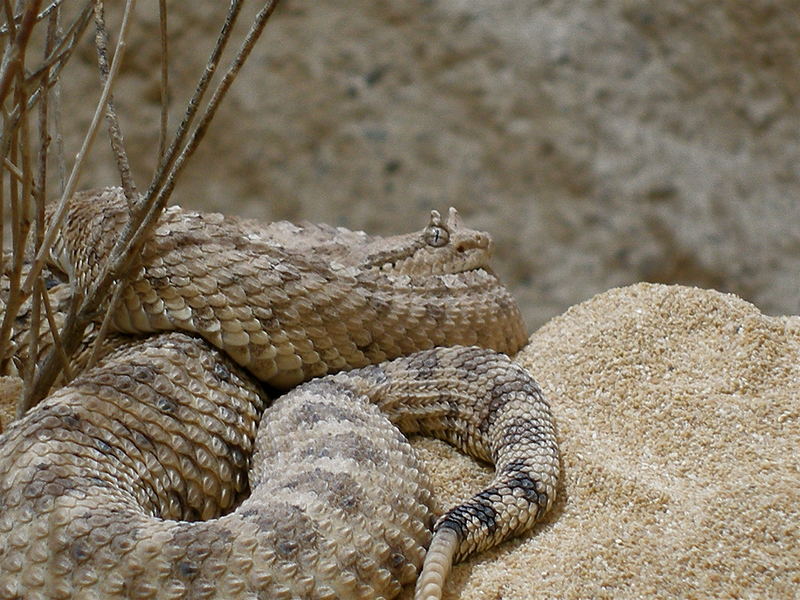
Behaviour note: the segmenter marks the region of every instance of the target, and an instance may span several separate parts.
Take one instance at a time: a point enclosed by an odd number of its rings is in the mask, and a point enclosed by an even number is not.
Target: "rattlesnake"
[[[552,505],[559,469],[555,433],[548,405],[533,378],[506,357],[524,344],[525,332],[517,304],[488,267],[492,246],[489,235],[462,227],[453,209],[444,220],[435,210],[422,233],[379,238],[326,226],[258,223],[168,208],[144,249],[113,317],[114,334],[101,361],[39,404],[0,437],[0,598],[392,598],[419,574],[417,598],[438,598],[451,563],[529,528]],[[114,188],[74,197],[50,261],[77,293],[87,290],[128,214],[121,192]],[[490,486],[433,521],[431,491],[407,442],[400,431],[436,436],[497,467]],[[295,388],[271,404],[272,390]],[[24,354],[25,318],[17,335]]]

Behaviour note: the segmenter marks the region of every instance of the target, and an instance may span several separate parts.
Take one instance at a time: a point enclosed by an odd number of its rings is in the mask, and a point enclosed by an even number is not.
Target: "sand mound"
[[[559,430],[564,475],[560,499],[551,515],[534,534],[456,569],[448,598],[475,599],[685,597],[794,597],[800,580],[800,317],[764,317],[755,307],[734,296],[684,287],[642,284],[611,290],[567,311],[535,333],[518,359],[537,377],[550,397]],[[458,495],[486,480],[488,471],[477,477],[467,461],[448,458],[459,465]],[[453,466],[443,470],[452,481]],[[443,476],[438,485],[453,486]]]

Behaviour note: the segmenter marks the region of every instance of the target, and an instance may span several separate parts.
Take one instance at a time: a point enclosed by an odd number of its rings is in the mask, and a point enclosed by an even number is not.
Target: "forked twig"
[[[9,6],[9,10],[7,12],[7,24],[0,27],[0,36],[10,32],[13,34],[17,22],[21,21],[22,17],[20,16],[14,15],[10,9],[10,3],[6,0],[5,3]],[[52,3],[36,15],[36,22],[40,21],[46,17],[55,9],[59,7],[63,0],[54,0]]]
[[[227,90],[247,57],[265,24],[277,4],[275,0],[259,13],[239,52],[214,92],[211,99],[189,139],[178,154],[180,143],[184,140],[229,39],[242,2],[233,0],[214,49],[187,108],[186,112],[170,147],[160,164],[146,195],[133,210],[97,281],[87,295],[86,312],[93,313],[104,299],[104,293],[109,285],[115,285],[115,291],[106,309],[103,324],[95,340],[90,363],[94,361],[104,340],[112,315],[116,308],[124,282],[140,250],[162,212],[171,193],[178,173],[197,147]],[[160,171],[166,165],[171,167],[166,171]],[[84,313],[82,306],[79,316]],[[76,321],[77,328],[80,322]]]
[[[77,15],[68,28],[66,32],[50,50],[48,54],[39,66],[27,73],[27,81],[32,82],[40,79],[44,71],[50,71],[50,79],[53,84],[58,78],[59,71],[66,63],[89,23],[93,12],[93,0],[87,0],[83,10]],[[55,11],[50,17],[58,19],[59,11]],[[36,97],[34,93],[32,100]],[[55,65],[56,69],[52,70]]]
[[[239,51],[215,90],[197,126],[169,172],[162,188],[142,225],[148,228],[152,227],[166,204],[168,198],[175,184],[177,177],[185,165],[187,159],[193,154],[204,135],[220,104],[261,34],[266,23],[278,4],[278,0],[272,0],[264,5],[257,15],[240,47]]]

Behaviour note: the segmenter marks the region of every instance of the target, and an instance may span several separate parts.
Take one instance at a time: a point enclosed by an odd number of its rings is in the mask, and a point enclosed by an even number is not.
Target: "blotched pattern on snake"
[[[525,330],[516,303],[488,266],[493,244],[487,234],[464,228],[452,208],[445,220],[435,210],[423,232],[382,238],[322,225],[263,224],[170,208],[163,215],[124,291],[100,362],[48,397],[0,437],[0,598],[392,598],[417,578],[417,599],[439,598],[451,563],[530,528],[553,503],[559,470],[555,431],[548,405],[532,376],[506,358],[525,343]],[[50,290],[56,307],[69,293],[87,290],[125,221],[127,209],[118,189],[109,189],[76,196],[53,254],[51,268],[68,282]],[[496,476],[487,488],[434,520],[431,491],[403,432],[435,436],[496,467]],[[20,356],[26,354],[27,324],[23,314],[16,332]],[[88,351],[74,358],[78,369]],[[273,402],[278,390],[291,390]]]

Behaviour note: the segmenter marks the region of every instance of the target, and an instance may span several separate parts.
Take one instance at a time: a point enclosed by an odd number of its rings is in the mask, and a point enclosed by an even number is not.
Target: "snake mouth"
[[[447,264],[434,264],[421,262],[413,257],[408,257],[384,262],[379,265],[368,267],[368,270],[376,273],[395,274],[403,274],[413,276],[455,274],[480,270],[484,269],[488,271],[488,266],[480,264],[470,264],[471,261],[466,260],[452,261]]]
[[[494,273],[489,264],[492,252],[483,247],[461,247],[457,247],[443,256],[435,251],[424,248],[410,255],[386,260],[368,267],[370,271],[386,275],[407,275],[413,277],[419,277],[448,275],[455,275],[482,271],[494,275]]]
[[[481,274],[486,275],[494,279],[498,279],[498,277],[494,270],[488,265],[480,267],[470,270]]]
[[[472,293],[484,293],[490,290],[500,287],[500,280],[494,271],[488,267],[475,267],[475,268],[455,273],[446,273],[420,278],[410,277],[411,285],[417,292],[423,294],[427,290],[460,290]]]

